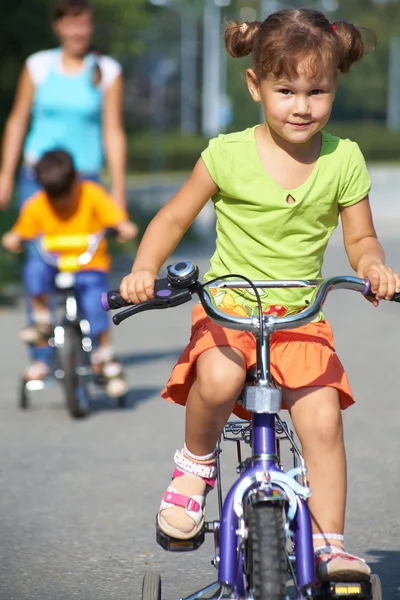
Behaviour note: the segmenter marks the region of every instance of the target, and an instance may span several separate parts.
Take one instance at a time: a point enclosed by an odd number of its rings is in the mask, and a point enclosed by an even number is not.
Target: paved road
[[[169,311],[140,315],[115,330],[115,338],[127,368],[131,390],[129,408],[119,410],[100,397],[90,417],[82,422],[74,422],[65,414],[59,388],[35,395],[32,409],[24,414],[15,407],[18,376],[26,363],[26,355],[15,335],[23,323],[22,309],[1,308],[0,423],[0,600],[139,600],[142,574],[147,570],[159,571],[164,577],[164,598],[171,599],[199,588],[213,579],[214,571],[210,564],[212,545],[210,540],[195,554],[171,555],[158,548],[154,539],[154,520],[160,497],[170,476],[173,452],[182,442],[183,410],[159,399],[159,392],[188,337],[190,305]],[[329,299],[326,311],[334,326],[337,348],[348,371],[358,403],[345,414],[350,486],[348,505],[347,536],[349,549],[367,556],[385,583],[385,600],[400,598],[400,471],[398,458],[400,447],[399,357],[400,307],[386,302],[377,311],[355,294],[339,292]],[[400,267],[400,246],[395,235],[398,223],[380,223],[378,229],[387,234],[385,242],[390,263]],[[349,273],[337,236],[328,252],[325,274]],[[234,446],[223,452],[228,480],[234,475]],[[183,251],[186,257],[195,257],[204,270],[205,260],[189,250]],[[215,514],[215,498],[210,497],[210,513]]]

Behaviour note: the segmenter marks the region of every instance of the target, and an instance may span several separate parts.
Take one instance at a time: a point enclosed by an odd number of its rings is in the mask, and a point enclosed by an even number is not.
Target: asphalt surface
[[[90,416],[82,422],[71,421],[63,406],[61,391],[57,386],[31,396],[32,408],[24,413],[17,408],[19,378],[27,361],[26,351],[15,336],[24,322],[23,306],[0,308],[1,389],[0,410],[0,600],[139,600],[142,577],[145,571],[159,572],[163,578],[163,597],[171,599],[186,595],[216,579],[211,562],[213,546],[211,537],[198,552],[187,554],[167,554],[156,545],[154,522],[160,499],[171,475],[173,451],[182,444],[184,410],[160,399],[159,394],[177,357],[188,340],[191,304],[168,311],[141,314],[114,329],[114,337],[127,371],[131,390],[127,408],[122,411],[100,394],[94,403]],[[388,302],[375,309],[355,293],[342,291],[330,296],[325,311],[334,328],[337,350],[347,370],[358,403],[344,414],[348,457],[349,487],[346,537],[348,549],[366,557],[383,580],[385,600],[400,598],[400,469],[399,465],[400,435],[399,371],[400,306]],[[384,221],[379,225],[390,264],[400,269],[399,221]],[[325,275],[351,273],[337,234],[328,252]],[[182,250],[175,256],[197,259],[203,272],[207,264],[208,247]],[[225,448],[222,460],[228,482],[235,474],[234,445]],[[209,518],[216,515],[215,495],[209,495]]]

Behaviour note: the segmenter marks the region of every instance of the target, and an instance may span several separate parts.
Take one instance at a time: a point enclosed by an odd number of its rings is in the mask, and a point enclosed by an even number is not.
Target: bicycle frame
[[[295,570],[288,555],[288,571],[292,577],[298,599],[312,596],[312,588],[315,581],[315,573],[311,518],[306,500],[311,494],[305,480],[306,470],[302,459],[302,465],[285,472],[280,465],[276,431],[277,423],[282,423],[277,415],[281,407],[281,391],[275,388],[270,375],[270,337],[273,331],[286,327],[299,321],[299,315],[278,318],[264,315],[261,328],[254,318],[233,317],[229,315],[229,326],[237,325],[236,329],[245,329],[242,323],[247,322],[246,329],[251,331],[262,342],[257,358],[257,377],[253,386],[244,388],[244,397],[249,389],[255,390],[252,400],[260,391],[261,403],[260,412],[253,412],[250,427],[252,450],[250,460],[228,492],[222,506],[220,501],[220,523],[214,524],[215,531],[217,555],[214,562],[218,569],[218,582],[183,600],[195,600],[213,591],[215,600],[228,592],[231,598],[239,599],[246,595],[243,567],[243,548],[247,535],[245,519],[245,504],[256,494],[256,501],[270,501],[278,498],[287,504],[287,536],[294,539]],[[329,291],[335,287],[353,289],[366,293],[367,285],[354,277],[331,278],[329,283],[319,281],[253,282],[256,287],[316,287],[316,297],[311,306],[302,311],[302,324],[316,317]],[[211,294],[198,295],[208,314],[222,325],[227,325],[227,317],[218,310]],[[213,283],[212,287],[242,288],[249,287],[243,281],[231,282],[222,281]],[[287,436],[297,452],[297,448],[291,436]],[[302,485],[295,479],[302,476]]]
[[[76,294],[73,288],[73,284],[66,290],[56,284],[56,294],[63,294],[63,313],[58,323],[54,328],[54,335],[50,345],[53,345],[58,348],[62,348],[64,345],[66,327],[74,327],[79,330],[82,341],[82,348],[85,353],[90,353],[92,349],[92,343],[90,325],[87,319],[84,319],[80,313],[80,310]]]
[[[52,348],[59,349],[64,348],[65,332],[65,326],[74,327],[78,329],[82,339],[82,350],[89,355],[92,349],[92,344],[90,326],[87,319],[82,318],[74,288],[75,280],[75,273],[81,266],[90,262],[97,250],[101,241],[107,235],[108,230],[95,234],[63,235],[46,235],[33,240],[29,240],[25,242],[33,247],[41,259],[55,270],[54,282],[55,292],[55,298],[62,294],[63,312],[54,327],[53,334],[48,343]],[[29,391],[43,390],[45,384],[44,380],[30,380],[26,382],[26,386]],[[53,373],[56,379],[63,379],[64,373],[60,366],[56,354],[53,354]],[[83,374],[91,375],[91,371],[88,367]],[[64,255],[65,251],[72,253]]]

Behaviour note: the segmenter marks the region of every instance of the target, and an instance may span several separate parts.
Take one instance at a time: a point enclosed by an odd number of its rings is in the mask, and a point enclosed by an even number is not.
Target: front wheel
[[[286,586],[287,578],[284,525],[282,502],[260,502],[256,504],[249,504],[247,512],[247,522],[248,536],[245,549],[245,569],[247,574],[248,590],[255,600],[284,600],[286,596]]]
[[[161,600],[161,578],[158,574],[150,573],[150,572],[145,574],[143,578],[142,589],[142,593],[141,600]]]
[[[382,600],[383,597],[381,581],[378,575],[374,574],[372,574],[370,579],[371,585],[371,592],[372,600]]]
[[[64,373],[63,381],[67,411],[74,418],[83,418],[89,413],[90,397],[88,386],[88,367],[89,361],[86,353],[82,347],[82,340],[80,332],[78,328],[70,327],[65,328],[64,344],[60,351],[61,362]]]
[[[26,379],[22,378],[20,385],[19,396],[19,400],[18,404],[20,409],[24,410],[28,409],[29,405],[29,400],[28,393],[26,385]]]

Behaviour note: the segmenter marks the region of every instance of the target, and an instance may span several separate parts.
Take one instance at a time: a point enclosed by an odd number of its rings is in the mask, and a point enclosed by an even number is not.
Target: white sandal
[[[110,397],[117,398],[124,396],[128,391],[128,385],[124,374],[122,365],[119,361],[115,359],[114,352],[114,348],[111,346],[104,346],[95,349],[92,353],[91,359],[94,371],[98,375],[102,375],[106,381],[106,392]]]
[[[177,489],[173,485],[169,485],[163,496],[157,517],[159,529],[165,534],[176,539],[186,540],[194,537],[200,532],[204,525],[205,519],[205,499],[208,492],[214,487],[217,471],[214,459],[210,464],[198,463],[190,459],[181,452],[177,450],[174,456],[174,461],[177,467],[174,471],[172,478],[172,483],[177,478],[183,476],[189,476],[202,479],[206,485],[204,495],[197,494],[189,496],[179,493]],[[193,527],[188,531],[182,531],[175,527],[169,524],[166,517],[163,513],[174,507],[179,507],[183,509],[188,517],[193,521]]]
[[[368,581],[370,580],[371,571],[370,567],[366,564],[365,560],[347,552],[342,547],[329,545],[321,546],[315,548],[315,565],[317,578],[321,582],[341,581],[345,582]]]

